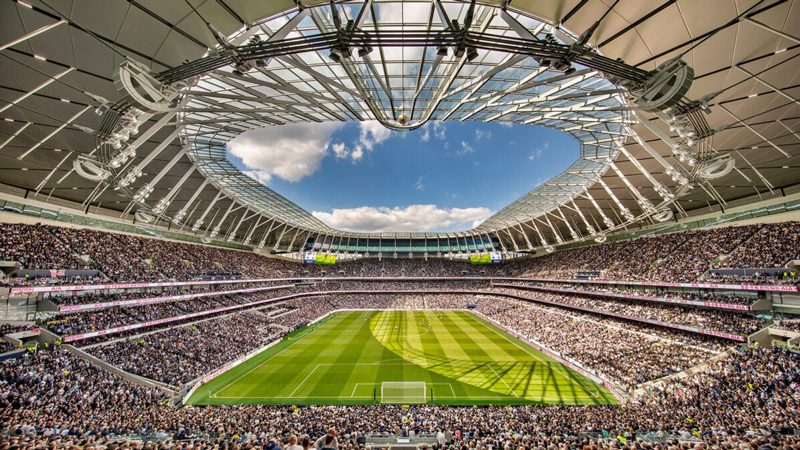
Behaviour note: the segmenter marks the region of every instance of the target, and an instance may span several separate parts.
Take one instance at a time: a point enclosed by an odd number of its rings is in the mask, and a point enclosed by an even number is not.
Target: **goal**
[[[426,402],[426,382],[383,382],[381,385],[381,391],[380,402],[386,404],[421,404]]]

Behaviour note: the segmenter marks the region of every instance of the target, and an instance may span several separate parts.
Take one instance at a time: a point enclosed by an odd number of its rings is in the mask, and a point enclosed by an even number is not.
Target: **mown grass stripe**
[[[383,381],[422,381],[436,386],[438,403],[473,404],[562,403],[581,404],[612,402],[611,395],[602,388],[598,399],[589,399],[578,385],[589,380],[564,376],[570,372],[547,357],[504,334],[496,335],[496,328],[471,314],[459,312],[400,312],[376,311],[372,312],[341,312],[328,319],[317,329],[299,340],[281,343],[215,379],[195,393],[190,402],[197,404],[275,403],[280,404],[323,404],[372,403],[372,389],[379,390]],[[222,395],[209,398],[206,388],[215,389],[226,388]],[[350,398],[359,383],[364,383],[359,392],[363,399]],[[510,392],[531,394],[532,387],[536,395],[517,399]],[[405,361],[405,350],[411,354],[411,362]]]

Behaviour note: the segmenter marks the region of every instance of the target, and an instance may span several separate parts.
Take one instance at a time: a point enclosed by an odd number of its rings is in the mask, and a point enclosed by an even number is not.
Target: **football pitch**
[[[280,343],[262,352],[200,387],[187,401],[191,404],[326,404],[425,403],[470,405],[485,404],[606,404],[617,402],[609,391],[472,313],[464,311],[344,311],[331,315],[316,325],[299,330]]]

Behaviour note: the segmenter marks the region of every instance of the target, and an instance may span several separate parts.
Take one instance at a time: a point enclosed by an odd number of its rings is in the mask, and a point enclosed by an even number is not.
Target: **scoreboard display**
[[[304,264],[329,265],[334,265],[336,262],[336,255],[328,254],[320,254],[316,252],[306,252],[304,258]]]
[[[502,263],[502,254],[499,252],[490,252],[492,253],[478,254],[474,254],[470,255],[470,262],[475,265],[494,264],[498,264]]]

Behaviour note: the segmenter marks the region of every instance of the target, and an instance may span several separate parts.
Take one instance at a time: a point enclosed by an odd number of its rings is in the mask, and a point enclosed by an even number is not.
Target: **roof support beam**
[[[23,159],[43,144],[48,141],[58,133],[69,125],[80,116],[91,108],[91,106],[86,106],[68,119],[66,121],[45,137],[32,146],[17,158],[19,160]]]
[[[214,238],[218,235],[221,229],[222,224],[224,223],[228,216],[232,211],[234,206],[236,205],[236,201],[231,201],[229,207],[220,219],[212,229],[209,237]]]
[[[594,228],[588,221],[580,208],[578,207],[574,200],[571,200],[573,208],[572,208],[579,216],[582,220],[585,226],[587,231],[591,236],[595,236],[597,234]]]
[[[719,104],[718,106],[726,112],[731,116],[754,134],[770,145],[782,154],[788,158],[792,157],[787,152],[760,133],[753,128],[742,119],[741,119],[728,109],[725,105]]]
[[[25,124],[12,134],[6,140],[1,143],[0,144],[0,149],[4,148],[4,147],[20,134],[33,123],[29,122],[26,122]]]
[[[143,202],[149,195],[149,193],[153,191],[158,182],[163,178],[186,153],[188,149],[188,145],[182,148],[161,170],[153,179],[143,185],[134,196],[134,200],[139,196],[138,200]]]
[[[57,171],[74,153],[68,151],[64,157],[48,174],[37,186],[35,190],[38,195],[40,191],[50,179]]]
[[[187,203],[176,214],[173,218],[173,223],[177,225],[182,221],[191,206],[206,186],[210,183],[210,179],[204,178],[200,186],[196,189],[191,197]]]
[[[292,239],[287,247],[286,251],[291,253],[293,245],[297,237],[301,231],[302,230],[298,227],[295,232]],[[349,244],[349,240],[350,238],[348,236],[348,246]]]
[[[615,226],[614,222],[605,214],[587,188],[584,192],[584,194],[590,201],[598,212],[599,213],[608,229],[613,229]]]
[[[197,232],[202,225],[207,215],[211,210],[216,203],[222,196],[222,190],[218,190],[214,198],[209,204],[199,218],[195,220],[192,226],[192,231]]]
[[[179,180],[162,199],[158,201],[156,205],[153,209],[153,212],[160,214],[164,212],[168,207],[174,197],[181,187],[188,179],[194,172],[197,166],[194,163],[183,175]]]
[[[651,202],[645,197],[641,193],[628,179],[624,174],[617,166],[613,161],[609,164],[612,169],[634,195],[635,198],[644,213],[650,213],[655,212],[655,208]]]
[[[55,81],[59,79],[65,75],[71,72],[76,69],[73,67],[69,67],[67,70],[63,71],[52,77],[47,80],[21,96],[12,101],[7,105],[0,108],[0,113],[4,112],[13,106],[19,103],[44,88],[48,86]]]
[[[781,89],[767,82],[757,75],[752,73],[744,68],[737,64],[733,67],[735,67],[757,81],[766,86],[780,95],[784,97],[792,102],[797,105],[800,105],[800,101],[793,97],[788,94]]]
[[[654,188],[664,201],[668,201],[675,198],[675,194],[655,179],[627,149],[624,144],[617,145],[620,151],[654,187]],[[635,132],[629,128],[630,135],[635,135]]]
[[[0,46],[0,51],[4,50],[17,44],[23,42],[47,31],[67,22],[66,20],[62,19],[53,23],[39,28],[18,38]]]
[[[626,207],[624,205],[614,193],[602,179],[598,180],[598,182],[604,189],[609,195],[619,209],[622,216],[626,221],[633,221],[635,217],[633,215],[630,210]]]
[[[744,20],[761,28],[776,34],[784,38],[788,39],[797,43],[800,43],[800,38],[796,37],[792,35],[779,30],[777,30],[756,20],[751,17],[746,17]]]

